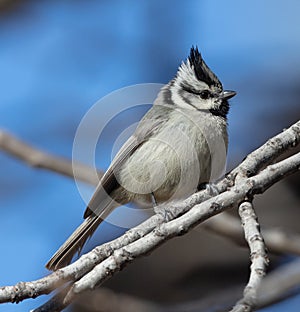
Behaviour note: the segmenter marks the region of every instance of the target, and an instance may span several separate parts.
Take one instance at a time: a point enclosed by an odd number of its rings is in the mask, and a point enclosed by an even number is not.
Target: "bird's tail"
[[[92,235],[99,225],[103,220],[103,216],[99,216],[94,214],[90,214],[84,221],[72,234],[66,241],[51,258],[46,265],[46,268],[53,271],[65,266],[70,263],[75,253],[80,252],[87,239]]]

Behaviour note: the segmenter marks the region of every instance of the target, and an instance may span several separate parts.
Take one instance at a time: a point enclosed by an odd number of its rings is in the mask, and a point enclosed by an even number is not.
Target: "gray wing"
[[[108,210],[110,211],[111,204],[113,200],[109,195],[114,190],[118,188],[119,184],[114,174],[118,172],[127,159],[150,137],[160,129],[166,121],[168,116],[167,109],[168,108],[153,106],[143,118],[140,122],[134,133],[124,144],[113,160],[110,166],[101,179],[92,198],[91,199],[84,214],[84,219],[93,214],[101,216]]]

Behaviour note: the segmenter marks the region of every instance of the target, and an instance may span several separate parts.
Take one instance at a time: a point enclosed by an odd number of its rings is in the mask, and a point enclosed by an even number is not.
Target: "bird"
[[[140,121],[131,137],[126,141],[112,161],[109,167],[102,177],[84,213],[84,220],[81,224],[58,250],[46,264],[46,268],[54,271],[67,265],[71,262],[74,255],[82,250],[84,244],[110,212],[117,207],[131,202],[156,207],[163,203],[186,198],[204,185],[209,184],[214,177],[220,175],[226,161],[228,143],[227,122],[227,117],[229,110],[229,99],[236,95],[236,91],[224,90],[222,84],[218,78],[207,65],[197,47],[192,46],[188,57],[180,65],[174,78],[161,88],[153,104]]]

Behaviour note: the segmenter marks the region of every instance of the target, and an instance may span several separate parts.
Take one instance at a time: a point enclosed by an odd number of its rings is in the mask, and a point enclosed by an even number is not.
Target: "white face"
[[[192,110],[197,111],[206,111],[215,116],[226,118],[229,108],[228,100],[236,94],[234,91],[224,91],[221,83],[215,74],[211,71],[203,60],[198,50],[199,49],[192,48],[191,53],[187,60],[180,65],[176,77],[163,87],[156,100],[153,105],[163,105],[162,104],[175,108]]]
[[[196,78],[194,70],[188,63],[182,63],[182,64],[178,71],[177,76],[171,85],[170,89],[172,94],[172,99],[175,104],[179,107],[189,109],[205,110],[214,109],[218,109],[222,103],[220,96],[222,92],[221,86],[216,87],[215,85],[210,86],[206,83],[204,81],[200,81]]]
[[[172,94],[172,98],[176,106],[187,109],[206,110],[214,109],[218,109],[222,103],[222,100],[219,98],[220,92],[206,85],[204,88],[193,89],[187,88],[183,86],[178,87],[174,85],[171,89]]]

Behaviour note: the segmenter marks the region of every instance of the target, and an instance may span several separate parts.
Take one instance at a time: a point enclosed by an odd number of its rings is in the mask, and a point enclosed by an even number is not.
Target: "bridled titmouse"
[[[192,47],[189,56],[186,61],[181,64],[174,79],[162,88],[152,106],[139,123],[134,133],[124,144],[101,179],[92,197],[84,214],[84,221],[74,232],[52,257],[46,265],[48,269],[55,270],[69,264],[74,254],[80,251],[86,241],[94,232],[107,215],[116,207],[130,202],[134,202],[146,205],[156,205],[173,200],[185,198],[195,192],[199,186],[208,183],[221,174],[225,164],[228,143],[227,124],[227,116],[229,109],[228,99],[232,98],[237,92],[224,90],[221,83],[215,74],[207,66],[197,48]]]

